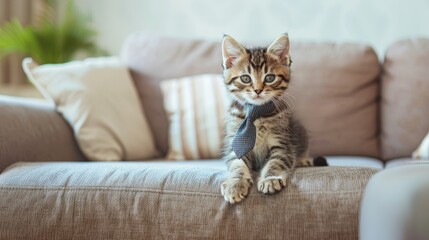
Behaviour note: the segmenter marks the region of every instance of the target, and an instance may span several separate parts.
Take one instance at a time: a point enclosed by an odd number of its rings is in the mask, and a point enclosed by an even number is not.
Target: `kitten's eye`
[[[272,83],[275,79],[276,78],[275,75],[271,74],[267,74],[269,75],[266,75],[264,81],[267,83]]]
[[[242,75],[240,78],[243,83],[247,84],[251,82],[251,80],[250,76],[246,75]]]

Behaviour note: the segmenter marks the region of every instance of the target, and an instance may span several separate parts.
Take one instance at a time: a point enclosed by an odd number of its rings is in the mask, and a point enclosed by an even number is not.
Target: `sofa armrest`
[[[398,240],[406,240],[410,239],[417,240],[429,239],[429,162],[422,162],[418,164],[410,164],[391,167],[378,173],[372,177],[367,186],[364,193],[361,207],[360,222],[360,240],[377,240],[381,239]]]
[[[72,130],[60,115],[54,110],[54,106],[48,102],[12,97],[0,96],[0,172],[13,163],[23,161],[27,162],[44,161],[77,161],[86,160],[80,151],[76,142],[73,136]]]

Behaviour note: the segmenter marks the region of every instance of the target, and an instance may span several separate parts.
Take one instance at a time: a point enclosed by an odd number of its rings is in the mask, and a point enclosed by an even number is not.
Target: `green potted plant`
[[[46,0],[46,4],[47,8],[42,15],[38,25],[36,26],[24,26],[16,19],[6,23],[0,27],[0,59],[5,56],[14,53],[19,53],[31,57],[40,64],[53,63],[62,63],[72,60],[79,52],[88,55],[104,55],[107,53],[98,47],[95,42],[96,31],[90,25],[91,22],[90,17],[79,12],[73,1],[68,0],[63,18],[58,20],[57,11],[55,11],[55,1],[50,0]]]

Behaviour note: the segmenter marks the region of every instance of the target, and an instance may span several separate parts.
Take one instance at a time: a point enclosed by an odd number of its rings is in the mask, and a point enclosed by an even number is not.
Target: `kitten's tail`
[[[298,161],[296,167],[307,167],[318,166],[316,167],[325,166],[329,166],[329,165],[325,157],[319,156],[313,158],[311,157],[307,157],[300,160],[302,161]]]
[[[313,160],[313,166],[329,166],[327,161],[325,157],[321,156],[316,156],[318,157],[314,157]]]

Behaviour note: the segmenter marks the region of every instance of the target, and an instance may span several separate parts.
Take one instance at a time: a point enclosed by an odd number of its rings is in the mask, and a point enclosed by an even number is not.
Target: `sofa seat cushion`
[[[385,165],[385,168],[389,168],[401,166],[408,165],[414,165],[418,164],[429,165],[429,160],[418,160],[410,158],[397,158],[399,159],[395,159],[387,161]]]
[[[384,162],[378,159],[369,157],[351,156],[330,156],[326,158],[329,166],[353,167],[365,167],[378,169],[380,170],[384,168]]]
[[[220,193],[220,185],[226,177],[225,167],[221,161],[174,162],[140,162],[100,163],[81,162],[63,163],[16,163],[0,174],[0,239],[146,239],[175,237],[179,239],[198,238],[308,239],[357,239],[359,206],[363,190],[368,180],[378,170],[369,168],[349,167],[298,168],[286,188],[278,194],[270,196],[259,194],[254,187],[245,201],[236,205],[231,205],[224,200]]]

